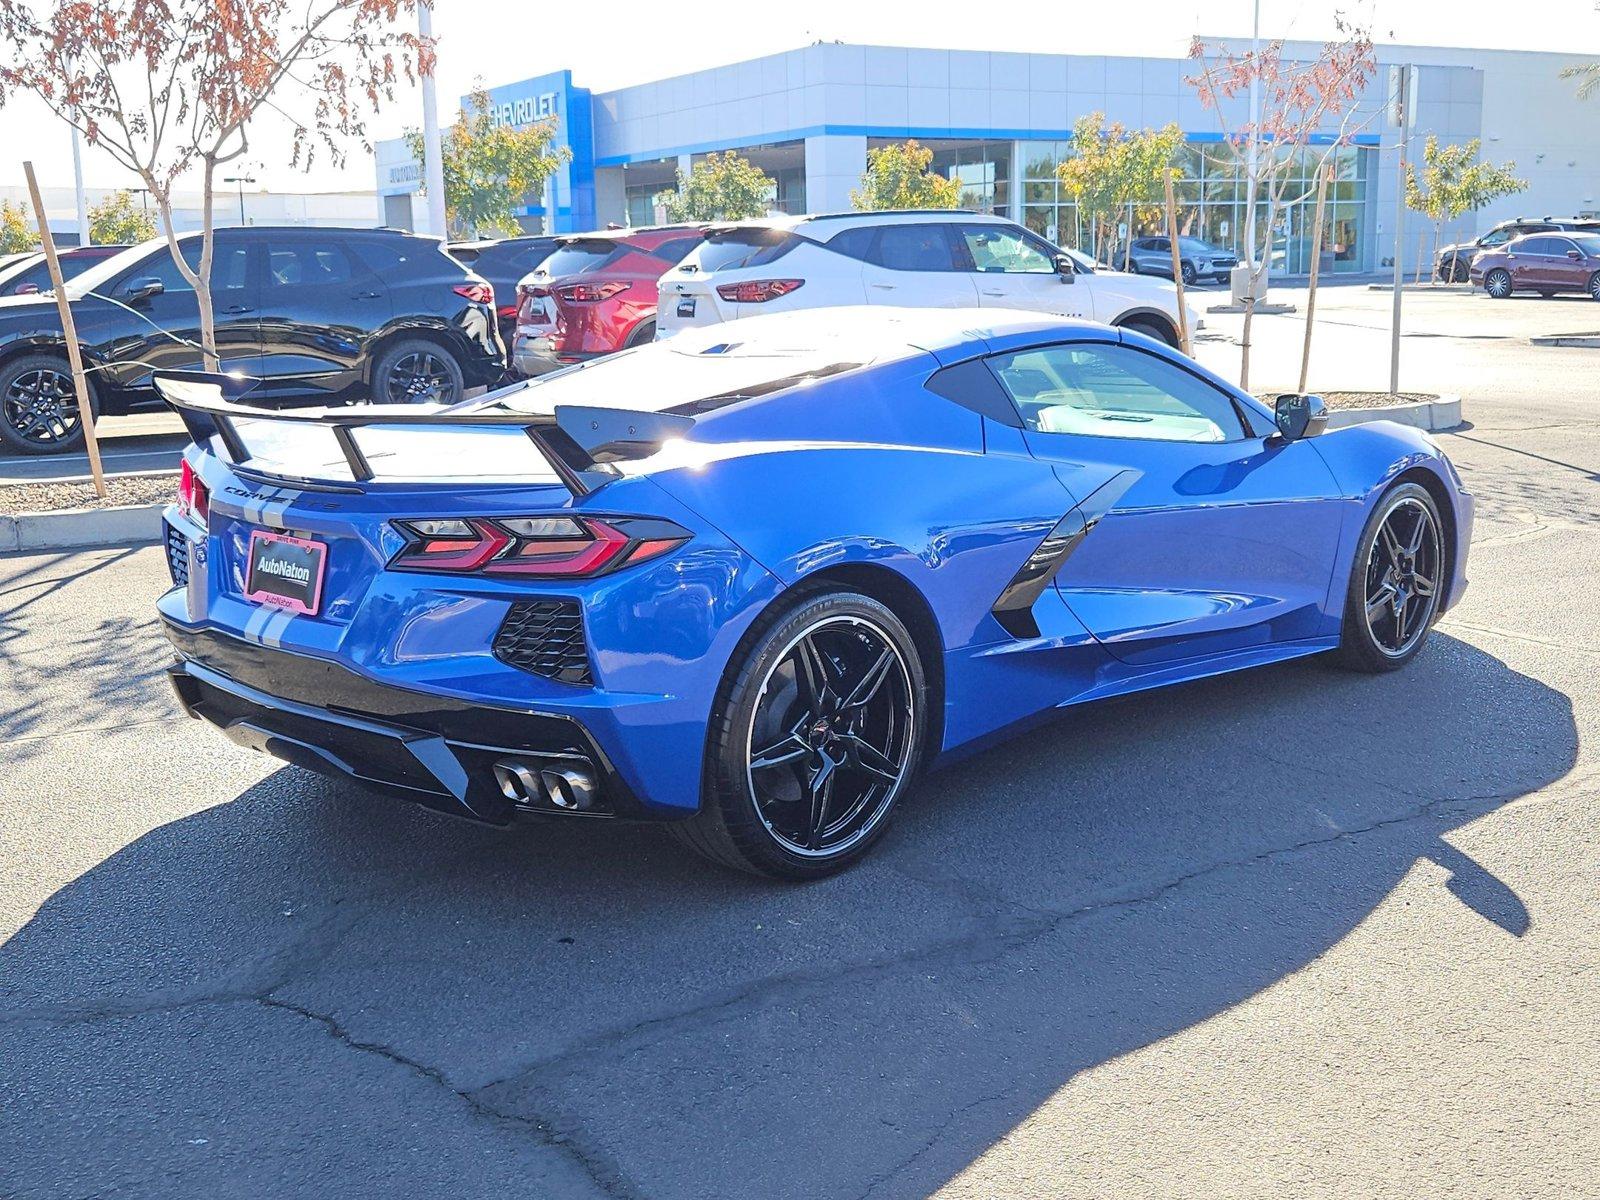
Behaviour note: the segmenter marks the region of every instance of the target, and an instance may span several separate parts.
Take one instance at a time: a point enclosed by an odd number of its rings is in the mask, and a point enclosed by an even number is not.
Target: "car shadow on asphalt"
[[[412,1195],[475,1194],[489,1154],[472,1136],[426,1136],[441,1113],[462,1114],[485,1140],[510,1130],[572,1166],[599,1195],[664,1197],[924,1196],[955,1176],[1078,1075],[1231,1009],[1331,951],[1419,865],[1502,936],[1521,937],[1535,919],[1510,887],[1446,839],[1452,832],[1561,777],[1573,767],[1578,740],[1568,697],[1439,632],[1424,655],[1397,675],[1363,678],[1304,661],[1083,709],[923,780],[888,837],[859,868],[818,884],[792,888],[722,873],[687,857],[655,829],[588,822],[484,830],[287,767],[228,801],[148,833],[53,895],[0,953],[0,1054],[35,1099],[6,1118],[33,1151],[10,1187],[136,1172],[162,1179],[162,1195],[372,1195],[393,1161],[393,1116],[357,1074],[381,1067],[391,1088],[408,1087]],[[249,1016],[228,1038],[207,1039],[202,1015],[239,1009]],[[288,1163],[314,1171],[315,1190],[286,1185]]]

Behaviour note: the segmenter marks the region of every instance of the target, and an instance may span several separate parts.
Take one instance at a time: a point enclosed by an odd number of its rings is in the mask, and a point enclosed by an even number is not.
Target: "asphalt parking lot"
[[[156,547],[0,559],[0,1197],[740,1197],[1595,1196],[1600,1104],[1600,619],[1600,350],[1530,348],[1527,333],[1600,327],[1600,305],[1414,295],[1403,387],[1463,393],[1470,426],[1440,437],[1479,501],[1468,594],[1408,671],[1372,679],[1304,661],[1088,709],[923,781],[876,854],[845,876],[797,889],[714,872],[648,828],[557,824],[485,831],[250,755],[178,714],[162,676],[167,654],[149,607],[167,578]],[[1312,382],[1332,390],[1387,383],[1387,295],[1351,288],[1325,292]],[[1289,386],[1298,372],[1298,318],[1258,320],[1258,385]],[[1231,372],[1236,319],[1210,316],[1199,357]]]

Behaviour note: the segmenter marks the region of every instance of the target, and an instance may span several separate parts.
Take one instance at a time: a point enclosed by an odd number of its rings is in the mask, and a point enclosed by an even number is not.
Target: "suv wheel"
[[[0,371],[0,442],[13,451],[33,455],[73,452],[81,447],[84,440],[70,368],[66,360],[51,354],[31,354],[14,360]]]
[[[1121,327],[1130,329],[1162,342],[1175,349],[1181,349],[1176,330],[1170,322],[1150,317],[1136,317],[1119,323]]]
[[[1183,281],[1186,286],[1192,286],[1196,282],[1197,274],[1194,264],[1186,261],[1181,263],[1181,276]]]
[[[372,402],[381,404],[456,403],[464,394],[463,372],[452,354],[433,342],[416,339],[398,342],[381,355],[373,370]]]

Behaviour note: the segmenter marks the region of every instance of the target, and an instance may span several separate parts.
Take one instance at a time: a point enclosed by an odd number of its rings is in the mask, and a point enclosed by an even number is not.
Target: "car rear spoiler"
[[[419,409],[408,405],[357,405],[335,408],[288,409],[255,407],[242,402],[261,380],[241,375],[161,370],[152,379],[159,393],[181,419],[195,444],[219,449],[231,465],[248,470],[255,455],[239,422],[262,422],[328,429],[355,483],[370,483],[379,477],[361,443],[360,431],[381,428],[416,431],[433,427],[443,431],[520,429],[574,497],[586,496],[619,477],[617,462],[648,457],[669,440],[686,436],[695,423],[693,416],[602,407],[557,405],[550,417],[503,411]],[[274,475],[304,483],[339,482],[258,469],[252,473]]]

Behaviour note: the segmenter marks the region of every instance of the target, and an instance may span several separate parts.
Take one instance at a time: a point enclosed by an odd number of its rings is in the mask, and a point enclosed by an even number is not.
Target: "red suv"
[[[696,225],[672,225],[563,236],[557,249],[518,284],[517,321],[512,342],[512,365],[518,373],[530,377],[654,339],[659,277],[702,241],[704,228]]]

